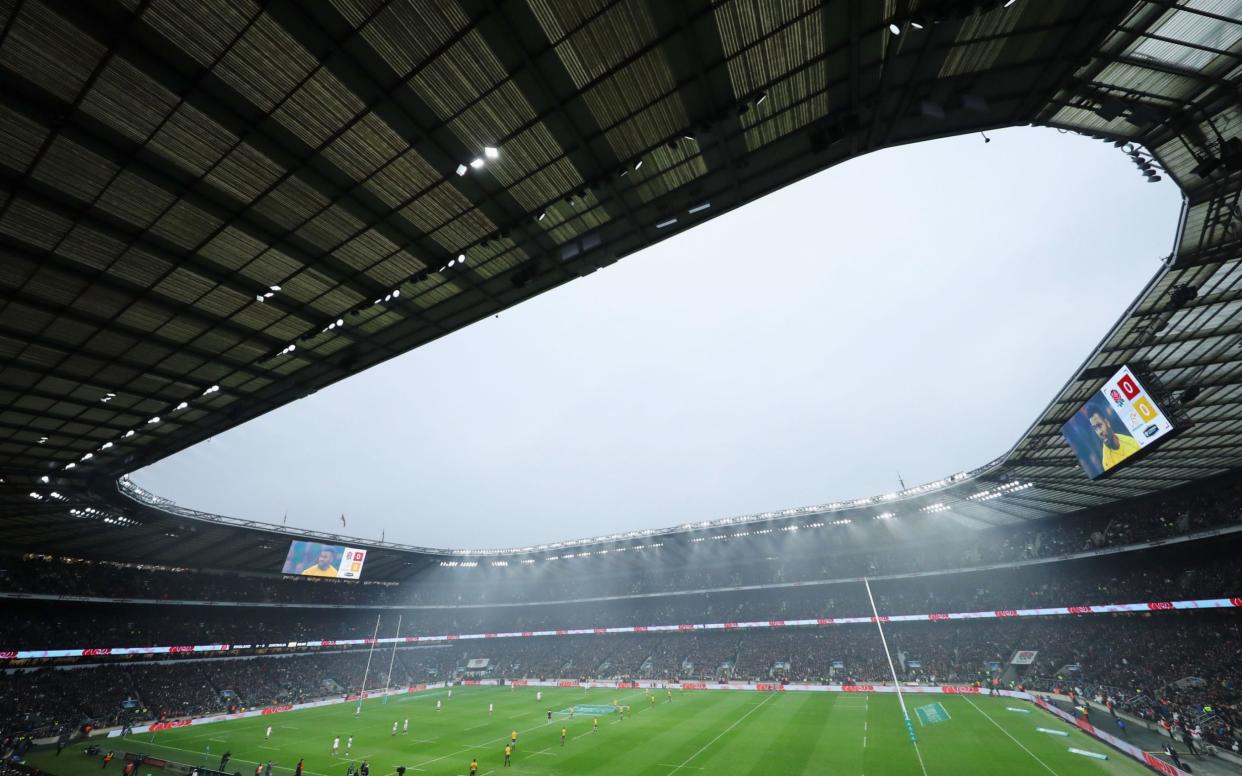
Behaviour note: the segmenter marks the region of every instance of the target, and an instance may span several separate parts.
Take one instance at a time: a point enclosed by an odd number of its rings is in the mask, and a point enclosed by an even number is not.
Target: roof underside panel
[[[1001,501],[973,502],[967,511],[980,525],[1032,519],[1198,478],[1239,462],[1240,287],[1237,144],[1242,118],[1232,86],[1242,74],[1242,0],[981,3],[982,13],[945,0],[696,0],[682,4],[644,0],[333,0],[316,4],[238,0],[8,0],[0,3],[0,462],[5,514],[25,514],[29,488],[54,475],[64,493],[105,482],[600,267],[835,163],[885,146],[1015,124],[1040,123],[1116,141],[1180,184],[1188,196],[1183,233],[1164,270],[989,478],[1031,480],[1035,485]],[[1086,483],[1059,439],[1059,426],[1111,367],[1142,363],[1195,424],[1138,465],[1102,483]]]

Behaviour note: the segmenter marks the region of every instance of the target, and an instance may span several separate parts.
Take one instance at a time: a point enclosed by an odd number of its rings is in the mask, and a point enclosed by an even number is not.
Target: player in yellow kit
[[[328,549],[323,549],[319,554],[316,564],[308,567],[301,572],[301,575],[309,576],[328,577],[338,577],[337,569],[331,564],[334,559],[334,555],[332,551]]]
[[[599,723],[598,718],[594,718],[592,721],[593,725],[592,733],[593,731],[593,733],[598,731]]]
[[[565,745],[567,734],[567,728],[563,727],[561,730],[561,737],[560,735],[561,746],[564,747]]]
[[[515,750],[516,746],[518,737],[518,731],[514,730],[511,733],[511,745]]]
[[[504,749],[504,756],[503,767],[509,767],[511,763],[512,746],[506,745]]]

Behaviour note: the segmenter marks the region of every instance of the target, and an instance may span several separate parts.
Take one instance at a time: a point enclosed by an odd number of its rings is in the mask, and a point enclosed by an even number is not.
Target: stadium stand
[[[846,579],[821,585],[696,592],[677,590],[634,598],[625,579],[613,600],[477,608],[391,606],[400,585],[354,586],[354,609],[325,616],[320,592],[338,585],[264,577],[234,578],[216,574],[37,558],[9,558],[1,592],[115,593],[114,582],[151,603],[63,601],[11,601],[1,650],[81,646],[145,646],[184,643],[275,643],[369,637],[379,614],[389,625],[400,612],[407,635],[696,622],[728,622],[865,615],[869,602],[861,583]],[[890,624],[889,645],[900,658],[903,682],[983,682],[1017,650],[1036,650],[1039,658],[1021,682],[1048,691],[1071,683],[1083,694],[1114,698],[1117,707],[1153,721],[1173,715],[1197,720],[1205,740],[1229,749],[1236,735],[1242,698],[1242,616],[1231,610]],[[878,611],[892,615],[1236,596],[1242,537],[1219,536],[1151,547],[1143,541],[1193,536],[1204,530],[1231,526],[1238,518],[1236,483],[1229,480],[1210,492],[1187,492],[1184,501],[1165,501],[1159,518],[1118,509],[1084,519],[1085,526],[1058,525],[1033,535],[1027,527],[996,529],[971,552],[971,563],[1038,561],[1027,565],[978,571],[945,571],[878,580],[872,584]],[[861,624],[724,633],[642,634],[506,639],[397,649],[393,686],[468,678],[633,678],[883,683],[888,666],[871,626]],[[237,657],[203,659],[190,655],[14,661],[0,692],[4,729],[38,732],[120,723],[122,700],[133,698],[151,719],[173,718],[266,704],[291,703],[359,688],[366,651],[356,648],[268,647]],[[270,584],[283,606],[255,608],[254,601],[220,599],[236,591],[261,589]],[[157,599],[170,574],[178,574],[180,605]],[[523,597],[562,596],[559,580],[546,580]],[[897,545],[888,560],[921,557],[918,546]],[[1131,549],[1057,561],[1065,552]],[[386,675],[370,675],[367,688],[380,689],[391,682]],[[466,671],[469,658],[488,658],[486,670]],[[1112,545],[1091,540],[1104,526],[1116,539]],[[869,563],[844,553],[833,562]],[[1208,545],[1215,560],[1202,560]]]
[[[977,532],[969,541],[948,540],[933,526],[923,540],[917,526],[807,542],[775,559],[749,560],[741,550],[722,557],[691,558],[670,567],[666,563],[658,575],[592,568],[578,569],[567,564],[556,572],[564,588],[616,596],[710,589],[717,587],[884,576],[1033,561],[1078,553],[1091,553],[1190,536],[1215,529],[1242,529],[1242,476],[1228,475],[1191,487],[1176,495],[1096,509],[1030,526],[1000,527]],[[460,574],[476,576],[455,582],[418,575],[403,583],[366,581],[361,590],[351,582],[205,569],[171,568],[121,562],[94,562],[45,556],[0,556],[0,592],[150,599],[192,598],[215,601],[309,604],[344,604],[453,606],[555,600],[546,581],[532,569],[517,567],[459,569]],[[184,584],[188,573],[196,578],[192,585]]]
[[[466,676],[826,680],[874,685],[889,679],[887,656],[870,624],[460,641],[395,649],[392,674],[369,672],[366,650],[290,642],[370,637],[376,618],[403,617],[405,632],[435,633],[869,615],[868,576],[883,616],[1134,602],[1152,611],[889,623],[886,630],[905,682],[983,682],[1018,649],[1036,652],[1029,670],[1011,680],[1050,691],[1067,688],[1237,750],[1242,684],[1238,609],[1166,611],[1172,598],[1238,600],[1242,498],[1238,324],[1242,154],[1236,4],[1161,0],[767,3],[673,3],[397,2],[263,3],[0,1],[0,597],[0,751],[23,753],[34,736],[316,698]],[[1092,138],[1132,160],[1146,180],[1172,179],[1185,195],[1178,233],[1155,276],[1010,449],[985,465],[900,491],[790,509],[522,548],[459,550],[367,541],[199,512],[142,490],[129,473],[375,365],[577,278],[799,179],[863,153],[932,138],[1029,123]],[[1124,364],[1141,365],[1183,428],[1153,453],[1099,481],[1087,482],[1059,430],[1073,411]],[[366,547],[367,578],[352,583],[274,577],[293,538]],[[238,647],[210,658],[190,653],[18,658],[20,649],[224,642]]]

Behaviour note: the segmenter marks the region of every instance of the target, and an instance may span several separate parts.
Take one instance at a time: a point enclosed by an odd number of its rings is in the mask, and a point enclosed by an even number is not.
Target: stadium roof
[[[522,0],[338,0],[312,4],[210,0],[13,0],[0,6],[0,369],[0,534],[12,548],[102,547],[95,513],[116,478],[834,164],[881,147],[1027,122],[1098,136],[1179,183],[1188,198],[1181,233],[1161,272],[1013,450],[979,472],[914,493],[986,524],[1034,518],[1172,486],[1242,464],[1239,373],[1242,272],[1239,267],[1241,0],[1058,1],[748,0],[685,3]],[[1121,363],[1143,364],[1196,424],[1149,457],[1101,482],[1088,482],[1059,438],[1059,425]],[[150,547],[171,552],[178,531],[150,525]],[[990,500],[967,496],[1011,482],[1033,485]],[[430,408],[438,399],[410,386],[411,398]]]

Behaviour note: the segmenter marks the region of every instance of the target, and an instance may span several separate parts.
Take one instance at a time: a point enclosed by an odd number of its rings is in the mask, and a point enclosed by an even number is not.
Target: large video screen
[[[1128,367],[1123,367],[1063,425],[1062,434],[1075,453],[1082,467],[1091,479],[1096,479],[1122,464],[1132,456],[1174,431],[1174,425]]]
[[[314,576],[347,579],[361,579],[366,550],[297,540],[291,542],[282,572],[291,575]]]

